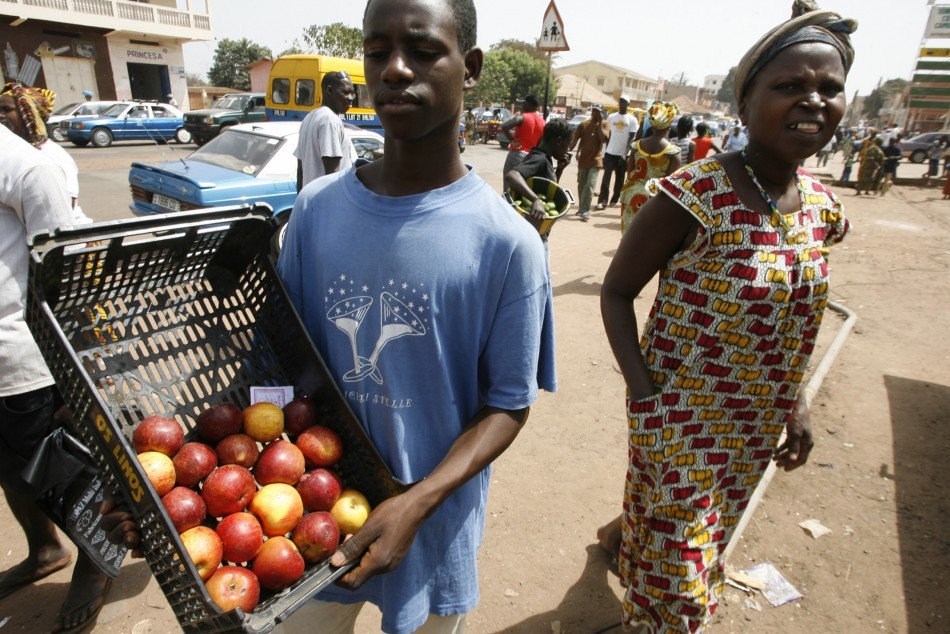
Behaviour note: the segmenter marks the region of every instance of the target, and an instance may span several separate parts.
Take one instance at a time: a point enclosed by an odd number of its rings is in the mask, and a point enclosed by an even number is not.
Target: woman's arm
[[[671,174],[679,168],[681,165],[680,151],[675,154],[671,154],[665,174],[667,176]]]
[[[690,140],[688,146],[687,161],[685,162],[689,163],[694,162],[695,158],[696,145],[694,141]]]
[[[624,377],[631,399],[638,400],[652,395],[655,389],[639,347],[638,327],[634,307],[635,299],[647,284],[683,246],[698,226],[698,221],[684,209],[665,194],[660,194],[646,202],[634,218],[607,271],[601,293],[601,313],[609,343]]]

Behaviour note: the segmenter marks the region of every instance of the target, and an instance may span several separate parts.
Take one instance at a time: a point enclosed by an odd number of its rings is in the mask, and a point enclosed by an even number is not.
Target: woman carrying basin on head
[[[749,129],[746,148],[695,162],[652,184],[653,196],[634,217],[604,280],[601,304],[606,333],[628,389],[629,459],[622,515],[597,531],[601,546],[619,557],[619,571],[625,588],[624,623],[635,632],[700,632],[709,624],[725,582],[723,553],[756,485],[772,459],[787,471],[805,464],[813,444],[805,401],[800,388],[829,296],[827,248],[841,240],[849,228],[840,203],[830,191],[798,168],[802,161],[823,148],[838,126],[845,109],[844,83],[854,55],[849,38],[857,24],[829,11],[808,11],[797,2],[794,17],[763,36],[740,61],[735,83],[741,121]],[[639,293],[658,272],[659,289],[640,339],[633,305]]]

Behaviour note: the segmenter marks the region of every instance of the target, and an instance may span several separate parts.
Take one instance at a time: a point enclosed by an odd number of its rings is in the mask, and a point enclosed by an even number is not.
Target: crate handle
[[[128,218],[84,225],[62,227],[49,231],[42,231],[30,235],[27,242],[31,250],[41,258],[50,250],[59,246],[101,241],[147,233],[180,231],[204,224],[217,222],[226,223],[246,218],[256,217],[273,222],[273,208],[265,203],[258,203],[163,214],[146,217]]]

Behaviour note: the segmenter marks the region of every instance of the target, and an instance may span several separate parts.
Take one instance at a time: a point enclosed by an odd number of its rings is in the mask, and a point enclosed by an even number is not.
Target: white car
[[[66,130],[69,124],[66,120],[76,117],[90,117],[98,115],[108,108],[119,102],[116,101],[84,101],[86,102],[71,103],[56,109],[49,118],[47,122],[47,129],[49,137],[58,142],[67,141]]]

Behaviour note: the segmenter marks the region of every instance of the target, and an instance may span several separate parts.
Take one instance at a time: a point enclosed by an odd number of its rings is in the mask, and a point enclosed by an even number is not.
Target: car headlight
[[[79,130],[84,129],[85,125],[84,123],[80,122],[73,122],[72,125],[72,129],[76,129]]]

